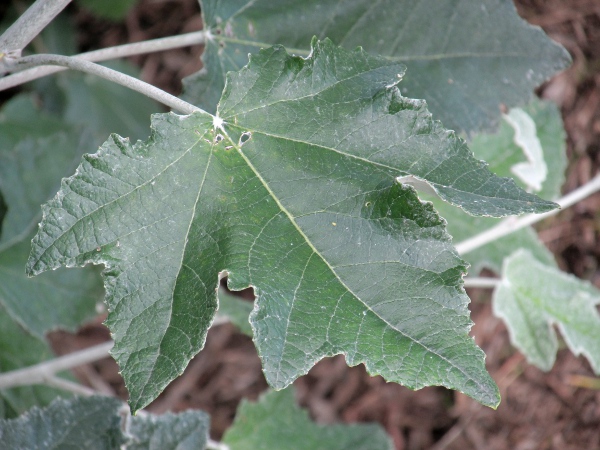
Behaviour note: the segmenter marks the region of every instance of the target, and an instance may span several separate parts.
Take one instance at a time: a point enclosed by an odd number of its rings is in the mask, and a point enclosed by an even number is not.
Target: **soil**
[[[600,392],[585,385],[594,375],[586,361],[563,348],[552,371],[545,373],[532,366],[510,344],[505,326],[491,314],[489,292],[472,290],[473,336],[486,353],[488,370],[500,387],[503,400],[497,412],[479,405],[464,395],[441,388],[426,388],[416,392],[368,375],[363,366],[348,368],[342,356],[325,359],[295,383],[299,403],[308,408],[313,418],[321,423],[377,421],[382,424],[393,439],[397,449],[600,449]],[[569,166],[564,191],[568,192],[585,183],[597,173],[600,160],[600,2],[596,0],[517,0],[518,11],[527,20],[542,27],[551,37],[566,47],[573,57],[573,66],[537,89],[539,95],[553,100],[560,106],[568,135]],[[173,382],[147,410],[157,413],[197,408],[207,411],[212,416],[211,437],[218,440],[234,418],[237,405],[242,398],[254,399],[267,388],[253,342],[228,323],[211,330],[204,350],[191,362],[184,375]],[[114,23],[97,19],[74,6],[70,7],[80,29],[80,48],[86,50],[198,30],[202,25],[196,0],[144,0],[131,11],[124,23]],[[600,195],[595,195],[539,225],[540,236],[556,256],[562,269],[592,282],[600,288],[600,250],[599,227]],[[141,67],[143,79],[175,94],[180,93],[182,77],[199,70],[201,46],[131,58]],[[125,398],[127,394],[114,362],[109,358],[76,370],[76,375],[85,383],[101,391]],[[51,336],[56,353],[62,354],[107,340],[108,333],[99,319],[73,335],[57,331]]]

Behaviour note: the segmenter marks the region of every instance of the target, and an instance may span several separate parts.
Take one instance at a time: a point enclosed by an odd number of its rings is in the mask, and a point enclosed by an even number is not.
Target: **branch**
[[[495,289],[500,283],[500,279],[496,278],[486,277],[468,277],[464,279],[464,288],[490,288]]]
[[[568,194],[556,201],[561,208],[542,214],[530,214],[520,217],[522,218],[511,217],[504,220],[495,226],[473,237],[455,245],[455,247],[459,254],[463,255],[520,229],[533,224],[551,216],[558,214],[560,210],[569,207],[596,192],[600,190],[600,173],[583,186]]]
[[[64,390],[73,393],[77,395],[89,396],[94,395],[99,395],[96,391],[80,384],[55,376],[52,376],[45,379],[43,383],[51,387]]]
[[[8,372],[0,375],[0,389],[4,389],[17,386],[36,384],[44,384],[57,373],[71,368],[98,360],[109,356],[109,351],[112,347],[114,343],[111,341],[99,345],[75,352],[47,361],[25,368]]]
[[[0,37],[0,61],[3,61],[5,66],[11,66],[15,62],[12,58],[19,58],[22,50],[26,46],[69,4],[71,0],[38,0],[26,10]]]
[[[199,31],[181,35],[139,42],[101,49],[75,55],[74,57],[84,60],[94,62],[103,61],[136,55],[167,50],[200,44],[205,42],[208,32],[203,31]],[[11,88],[35,79],[54,73],[65,70],[67,68],[54,66],[39,66],[16,73],[0,79],[0,91]]]
[[[7,372],[0,375],[0,390],[24,385],[56,383],[54,379],[56,373],[99,360],[109,356],[109,352],[114,345],[114,341],[110,341],[75,352],[47,361],[28,367]],[[215,317],[211,326],[215,327],[229,322],[228,319],[221,317]],[[63,383],[61,388],[65,388],[67,385]]]
[[[91,74],[96,75],[141,93],[146,96],[166,105],[175,110],[185,114],[191,114],[197,111],[202,111],[201,109],[149,84],[135,78],[97,64],[72,57],[59,55],[43,54],[38,54],[21,58],[17,60],[17,67],[29,68],[30,67],[46,65],[56,65]]]

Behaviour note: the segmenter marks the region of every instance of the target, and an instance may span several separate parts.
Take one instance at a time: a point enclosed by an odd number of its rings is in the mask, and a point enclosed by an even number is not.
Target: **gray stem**
[[[36,66],[51,65],[56,65],[91,74],[96,75],[141,93],[146,96],[166,105],[175,110],[185,114],[191,114],[198,111],[202,111],[201,109],[149,84],[135,78],[97,64],[77,58],[59,55],[42,54],[20,58],[17,62],[17,67],[27,68]]]
[[[461,255],[466,254],[480,247],[496,240],[504,236],[512,233],[520,229],[538,222],[548,217],[558,214],[561,210],[557,209],[541,214],[529,214],[519,218],[515,217],[510,217],[504,220],[497,225],[455,245],[457,252]],[[600,190],[600,173],[584,185],[556,201],[562,209],[569,207]]]
[[[19,386],[37,384],[48,384],[48,380],[56,384],[56,380],[53,380],[54,375],[59,372],[102,359],[109,356],[109,352],[115,343],[110,341],[104,343],[46,361],[28,367],[7,372],[0,375],[0,390]],[[215,327],[228,322],[226,318],[215,318],[212,325]],[[68,386],[63,383],[64,387]]]
[[[490,288],[494,289],[500,284],[501,280],[497,278],[485,277],[465,277],[464,280],[464,288]]]
[[[38,0],[26,10],[0,37],[0,51],[4,58],[0,59],[6,63],[6,59],[19,58],[22,50],[26,46],[69,4],[71,0]]]
[[[121,58],[136,55],[167,50],[183,47],[201,44],[205,42],[208,33],[204,31],[199,31],[180,35],[133,43],[101,49],[75,55],[75,57],[83,60],[95,62]],[[0,79],[0,91],[14,87],[35,79],[54,73],[61,71],[66,70],[66,67],[49,66],[39,66],[18,72]]]
[[[0,375],[0,389],[4,389],[17,386],[36,384],[43,384],[57,373],[66,370],[110,356],[109,351],[113,345],[112,341],[72,353],[28,367],[8,372]]]
[[[98,395],[98,393],[92,389],[82,385],[56,376],[52,376],[44,380],[44,384],[48,386],[66,391],[71,392],[77,395],[89,396],[94,395]]]

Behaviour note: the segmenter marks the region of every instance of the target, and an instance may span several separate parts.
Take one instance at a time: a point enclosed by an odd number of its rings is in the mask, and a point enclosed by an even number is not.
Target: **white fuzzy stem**
[[[21,67],[25,68],[37,66],[50,65],[58,65],[71,69],[95,75],[124,86],[141,93],[146,96],[166,105],[180,113],[187,114],[202,110],[156,87],[135,78],[97,64],[74,57],[70,57],[59,55],[41,54],[20,58],[17,62],[17,67]]]
[[[104,358],[109,356],[109,352],[113,345],[112,341],[79,351],[75,352],[47,361],[29,367],[8,372],[0,375],[0,389],[4,389],[19,386],[37,384],[43,384],[57,373],[66,370]]]
[[[0,37],[0,51],[3,57],[1,60],[6,63],[10,61],[6,66],[10,66],[14,62],[14,58],[19,58],[21,54],[22,49],[30,43],[72,0],[38,0],[26,10]]]
[[[480,277],[468,277],[464,279],[464,288],[495,288],[500,284],[500,279],[496,278]]]
[[[0,390],[18,386],[37,384],[48,384],[48,380],[52,380],[56,373],[74,368],[75,367],[102,359],[109,356],[109,352],[115,343],[110,341],[105,343],[72,353],[28,367],[0,374]],[[215,327],[229,322],[228,319],[221,317],[214,320],[212,326]]]
[[[519,218],[515,217],[510,217],[504,220],[495,226],[473,237],[455,245],[455,247],[459,254],[464,255],[480,247],[527,226],[534,224],[546,218],[557,214],[561,209],[558,209],[541,214],[529,214]],[[596,175],[594,178],[584,185],[556,201],[563,209],[571,206],[575,204],[600,190],[600,175]]]
[[[45,385],[73,393],[79,395],[85,396],[98,395],[96,391],[80,384],[59,377],[53,376],[43,381]]]
[[[205,42],[207,32],[203,31],[199,31],[181,35],[139,42],[101,49],[75,55],[74,57],[91,62],[96,62],[161,51],[201,44]],[[61,71],[66,70],[66,67],[50,66],[40,66],[18,72],[0,79],[0,90],[8,89],[47,75]]]

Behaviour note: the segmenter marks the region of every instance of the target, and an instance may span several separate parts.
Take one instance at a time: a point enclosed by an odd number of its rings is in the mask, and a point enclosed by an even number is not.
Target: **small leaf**
[[[513,181],[493,176],[481,161],[475,160],[464,142],[432,120],[423,102],[402,97],[397,87],[403,66],[359,51],[347,52],[328,41],[315,42],[310,58],[292,57],[279,46],[259,52],[240,73],[230,74],[217,117],[201,112],[182,117],[172,114],[154,115],[152,138],[134,145],[114,134],[95,155],[87,155],[75,175],[64,181],[58,195],[46,205],[40,231],[34,240],[28,270],[31,275],[63,265],[104,264],[109,314],[107,321],[116,341],[113,353],[122,370],[134,411],[151,402],[202,347],[215,313],[219,274],[228,272],[228,286],[235,291],[253,287],[258,298],[251,317],[254,337],[268,382],[283,389],[325,356],[344,353],[349,364],[364,363],[370,372],[415,389],[428,385],[442,385],[462,391],[491,407],[498,403],[498,389],[485,370],[484,356],[467,333],[471,327],[462,280],[466,267],[451,245],[444,223],[429,204],[421,203],[412,188],[397,183],[395,178],[409,174],[426,180],[443,197],[476,214],[511,214],[552,209],[555,205],[519,189]]]
[[[311,37],[328,38],[349,50],[361,45],[368,53],[384,55],[392,61],[405,63],[409,69],[401,93],[413,98],[425,98],[433,115],[449,128],[468,133],[495,129],[500,119],[500,104],[510,107],[526,104],[533,97],[533,89],[557,72],[567,67],[570,59],[566,50],[549,39],[539,27],[533,27],[519,17],[512,2],[500,0],[463,0],[447,2],[436,0],[387,0],[383,1],[361,0],[342,2],[335,0],[239,0],[223,2],[202,0],[203,28],[211,33],[205,45],[202,70],[184,80],[185,98],[211,112],[215,111],[227,72],[239,70],[248,62],[247,55],[274,44],[284,45],[292,54],[309,55]]]
[[[393,446],[389,438],[378,424],[328,425],[318,425],[311,421],[307,412],[296,406],[292,387],[279,392],[271,391],[262,395],[258,402],[254,403],[243,400],[238,409],[235,420],[224,436],[223,441],[232,450],[344,450],[348,449],[359,450],[391,450]]]
[[[600,303],[600,292],[589,283],[567,274],[553,267],[546,266],[538,261],[528,252],[521,250],[506,259],[501,283],[495,291],[493,301],[495,314],[505,321],[513,344],[526,356],[529,362],[544,370],[550,370],[553,366],[558,348],[558,342],[552,325],[557,326],[571,351],[576,355],[582,354],[588,359],[596,374],[600,373],[600,316],[595,306]]]

